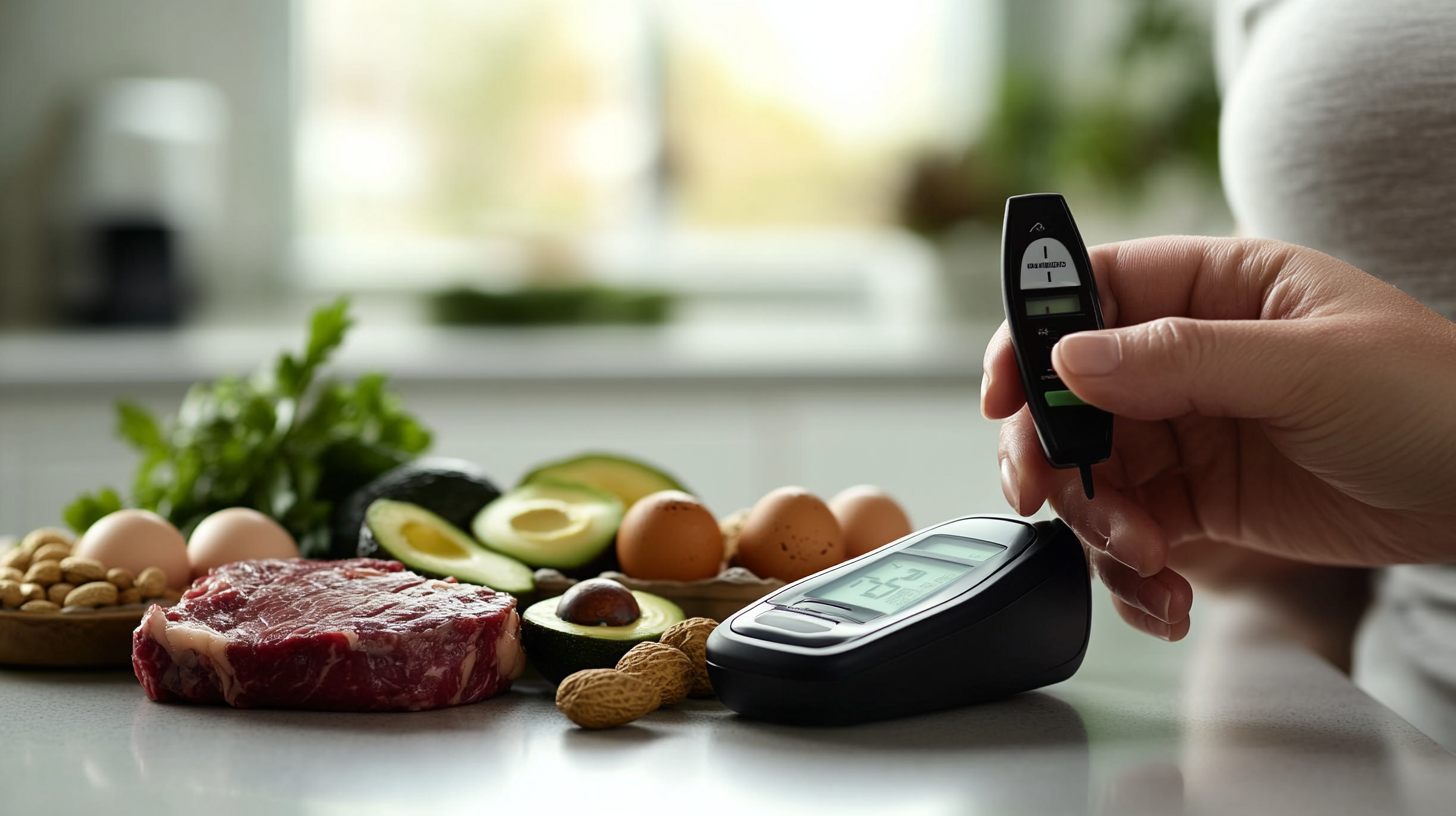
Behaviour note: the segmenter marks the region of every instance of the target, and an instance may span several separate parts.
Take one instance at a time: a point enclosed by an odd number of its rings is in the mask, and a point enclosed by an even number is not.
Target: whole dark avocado
[[[428,457],[404,464],[386,472],[352,494],[335,513],[330,558],[350,558],[356,555],[368,507],[374,500],[382,498],[418,505],[432,512],[460,529],[469,530],[473,518],[484,506],[502,494],[477,465],[461,459],[438,457]]]

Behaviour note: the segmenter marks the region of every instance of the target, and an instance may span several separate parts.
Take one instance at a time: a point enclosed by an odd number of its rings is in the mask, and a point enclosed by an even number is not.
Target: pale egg
[[[148,567],[158,567],[167,574],[167,588],[177,590],[186,588],[192,579],[186,541],[174,525],[154,512],[137,509],[123,509],[107,515],[96,522],[82,535],[73,548],[73,555],[97,560],[109,568],[122,568],[137,576]]]
[[[653,493],[637,501],[625,514],[617,535],[617,555],[623,572],[632,577],[650,580],[696,581],[716,576],[722,563],[724,538],[714,515],[691,495],[680,491],[670,490]]]
[[[772,491],[759,500],[749,512],[738,537],[737,562],[759,576],[793,581],[810,575],[844,560],[845,554],[843,539],[837,520],[823,501],[802,487],[783,487]]]
[[[869,485],[858,485],[844,490],[830,500],[829,507],[838,521],[844,537],[847,558],[856,557],[909,534],[913,531],[910,520],[902,507],[882,489]]]
[[[300,553],[293,537],[274,519],[252,508],[236,507],[217,511],[203,519],[194,529],[186,548],[193,578],[203,576],[211,569],[230,563],[246,560],[299,557]]]

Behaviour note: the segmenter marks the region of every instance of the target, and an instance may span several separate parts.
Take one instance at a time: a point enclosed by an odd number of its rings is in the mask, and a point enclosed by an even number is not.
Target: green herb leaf
[[[63,517],[67,525],[79,535],[83,533],[99,519],[123,507],[122,499],[112,488],[103,488],[95,494],[82,494],[65,509]]]
[[[413,458],[428,448],[431,434],[407,413],[380,374],[367,374],[352,384],[319,380],[320,373],[353,324],[345,299],[315,311],[302,355],[282,353],[273,366],[248,379],[225,377],[191,387],[174,418],[160,422],[141,406],[127,402],[118,403],[118,434],[141,454],[132,488],[134,505],[161,513],[186,533],[207,515],[225,507],[247,506],[271,515],[293,534],[307,556],[326,553],[332,509],[353,491],[387,470]],[[123,503],[113,490],[79,497],[66,512],[67,520],[78,532]]]

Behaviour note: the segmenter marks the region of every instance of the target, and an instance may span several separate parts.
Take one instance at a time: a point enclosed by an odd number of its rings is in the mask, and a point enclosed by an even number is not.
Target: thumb
[[[1207,416],[1267,419],[1301,412],[1324,380],[1315,368],[1328,358],[1328,346],[1316,321],[1204,320],[1171,316],[1123,328],[1074,333],[1062,338],[1053,349],[1052,364],[1067,386],[1082,399],[1112,413],[1140,420],[1165,419],[1195,413]]]

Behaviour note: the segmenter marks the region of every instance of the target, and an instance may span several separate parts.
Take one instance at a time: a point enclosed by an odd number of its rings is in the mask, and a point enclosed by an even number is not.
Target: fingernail
[[[1147,580],[1142,583],[1136,594],[1137,603],[1141,606],[1144,611],[1161,621],[1169,623],[1169,611],[1171,603],[1171,593],[1161,582],[1154,580]]]
[[[1000,468],[1000,476],[1003,493],[1008,503],[1016,512],[1020,515],[1019,488],[1016,471],[1009,457],[1001,459]]]
[[[1155,637],[1165,641],[1171,641],[1172,630],[1170,625],[1154,619],[1150,616],[1146,616],[1144,620],[1144,627],[1146,632]]]
[[[1108,535],[1105,540],[1104,548],[1108,555],[1120,563],[1137,572],[1140,576],[1147,577],[1140,566],[1139,549],[1124,536],[1112,536]]]
[[[981,401],[983,416],[985,413],[984,406],[987,393],[989,389],[991,380],[988,372],[983,371],[980,389],[980,403]]]
[[[1116,370],[1120,362],[1120,349],[1117,339],[1113,336],[1105,334],[1095,334],[1077,333],[1062,338],[1057,344],[1059,360],[1070,373],[1088,376],[1099,376],[1109,374]]]

